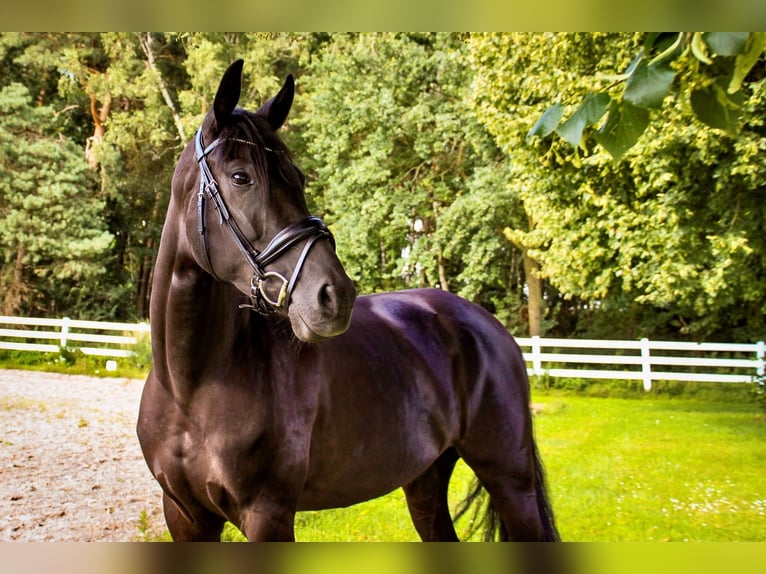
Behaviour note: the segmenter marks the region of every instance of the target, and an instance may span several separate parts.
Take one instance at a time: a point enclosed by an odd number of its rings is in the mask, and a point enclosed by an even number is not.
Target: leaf
[[[605,124],[595,135],[596,141],[606,149],[612,156],[616,160],[620,159],[638,140],[645,130],[649,123],[649,112],[644,108],[636,107],[625,101],[621,103],[613,100],[608,111],[608,118]]]
[[[676,73],[668,66],[660,62],[647,65],[646,59],[642,59],[628,78],[623,98],[632,105],[643,108],[660,108],[672,85]]]
[[[586,125],[593,125],[601,119],[605,113],[611,101],[611,97],[605,93],[588,93],[584,99],[583,103],[577,113],[582,112],[586,119]]]
[[[585,96],[582,103],[574,113],[563,123],[555,131],[566,141],[575,148],[579,146],[585,127],[592,125],[599,121],[606,111],[611,99],[609,95],[604,93],[590,93]]]
[[[644,41],[644,51],[648,54],[652,52],[654,48],[657,41],[660,40],[664,33],[660,32],[650,32],[645,35]]]
[[[743,81],[753,67],[759,59],[764,48],[764,38],[765,34],[762,32],[755,32],[750,35],[745,51],[739,54],[736,59],[732,77],[727,90],[729,94],[733,94],[739,90]]]
[[[645,43],[644,47],[644,51],[647,57],[651,55],[656,47],[661,52],[653,57],[649,64],[650,66],[657,63],[672,57],[675,59],[683,50],[683,42],[685,35],[682,31],[674,34],[670,34],[664,33],[660,34],[655,38],[651,38],[656,34],[650,34]]]
[[[626,79],[632,74],[638,65],[644,58],[643,54],[637,54],[631,61],[627,68],[623,74],[623,78]]]
[[[707,65],[711,65],[713,62],[707,52],[707,46],[703,40],[703,36],[701,32],[694,32],[691,38],[689,45],[692,53],[698,60]]]
[[[720,84],[715,84],[693,91],[690,95],[690,100],[693,111],[699,120],[711,127],[724,130],[732,134],[736,132],[738,125],[740,104],[742,100],[741,92],[732,96],[728,96]]]
[[[704,34],[705,42],[712,52],[720,56],[729,57],[737,56],[745,51],[748,38],[751,33],[745,32],[711,32]]]
[[[560,122],[564,109],[559,102],[548,108],[536,122],[529,131],[526,138],[528,139],[536,135],[541,137],[545,137],[554,131]]]

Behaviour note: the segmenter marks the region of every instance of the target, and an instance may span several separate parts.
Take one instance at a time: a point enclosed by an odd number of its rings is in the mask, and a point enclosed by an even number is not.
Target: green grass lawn
[[[544,411],[536,416],[536,433],[547,470],[550,493],[562,538],[569,541],[766,541],[766,417],[753,403],[683,398],[606,399],[537,392],[534,401],[544,404]],[[418,539],[409,519],[401,490],[385,497],[349,508],[298,514],[296,536],[303,541],[406,541]],[[461,463],[454,476],[451,497],[457,502],[473,476]],[[226,534],[237,540],[238,532],[232,528]]]
[[[537,432],[548,471],[551,492],[562,536],[572,541],[766,541],[766,417],[751,404],[698,401],[684,398],[631,400],[564,397],[548,399],[549,412],[537,418]]]

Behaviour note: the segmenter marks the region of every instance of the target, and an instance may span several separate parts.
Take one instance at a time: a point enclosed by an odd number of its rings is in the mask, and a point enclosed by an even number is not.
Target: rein
[[[247,239],[228,210],[207,162],[207,156],[226,140],[219,137],[205,148],[200,127],[195,136],[196,159],[200,168],[200,183],[198,195],[198,231],[203,241],[205,257],[210,272],[218,281],[222,281],[215,272],[210,257],[205,222],[205,199],[209,199],[219,214],[219,223],[226,226],[230,233],[234,242],[252,269],[250,292],[251,304],[241,304],[239,308],[248,308],[265,316],[281,309],[287,310],[291,295],[311,247],[320,239],[328,239],[335,249],[334,239],[328,228],[319,217],[311,216],[288,226],[276,234],[262,251],[258,251]],[[279,258],[295,245],[307,239],[290,279],[275,271],[266,271],[265,267]],[[267,283],[276,280],[281,282],[276,299],[271,298],[264,288]],[[252,145],[257,145],[243,140],[235,140]]]

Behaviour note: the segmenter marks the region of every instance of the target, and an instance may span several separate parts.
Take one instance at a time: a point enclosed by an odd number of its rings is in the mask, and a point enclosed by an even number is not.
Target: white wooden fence
[[[68,319],[28,318],[0,316],[0,349],[57,353],[64,349],[76,349],[87,355],[94,355],[106,357],[130,357],[133,353],[130,347],[136,345],[141,334],[149,332],[149,325],[145,323],[134,324],[130,323],[86,321]]]
[[[533,337],[516,339],[524,354],[530,375],[547,375],[553,377],[641,380],[646,391],[651,390],[653,381],[684,381],[736,383],[751,382],[757,376],[764,376],[766,369],[765,363],[766,345],[763,341],[751,344],[729,343],[703,343],[639,340],[611,340],[563,339]],[[583,364],[591,368],[581,368]]]
[[[516,339],[524,354],[529,374],[588,379],[641,380],[645,389],[650,390],[654,381],[752,382],[754,378],[766,375],[766,344],[762,341],[752,344],[730,343],[700,343],[640,340],[608,340],[564,339],[532,337]],[[132,353],[130,347],[136,345],[138,338],[149,331],[149,324],[117,323],[75,320],[69,319],[27,318],[0,316],[0,349],[57,353],[64,349],[76,349],[85,354],[107,357],[129,357]]]

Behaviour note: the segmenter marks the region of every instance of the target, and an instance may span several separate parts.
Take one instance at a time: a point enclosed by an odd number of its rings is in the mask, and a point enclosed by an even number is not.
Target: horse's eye
[[[231,177],[232,182],[236,186],[245,186],[250,185],[251,181],[249,177],[246,173],[242,172],[235,172]]]

